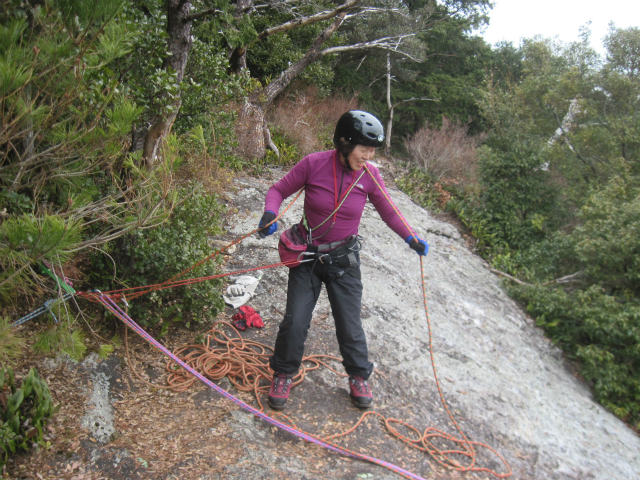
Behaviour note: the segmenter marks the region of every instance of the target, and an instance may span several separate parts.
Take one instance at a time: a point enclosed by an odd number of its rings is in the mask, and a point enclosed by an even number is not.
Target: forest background
[[[575,42],[564,44],[540,38],[490,46],[473,33],[490,15],[489,0],[410,1],[388,0],[306,1],[144,0],[3,0],[0,14],[0,340],[3,457],[32,442],[8,416],[19,389],[10,370],[24,343],[11,324],[47,301],[47,325],[34,344],[35,353],[66,353],[79,360],[91,350],[107,356],[120,341],[102,309],[68,301],[71,282],[75,290],[111,290],[159,283],[209,256],[227,210],[224,189],[238,171],[256,175],[273,165],[288,167],[311,151],[332,148],[333,127],[340,114],[353,107],[375,113],[387,127],[387,143],[379,154],[392,162],[396,184],[429,210],[449,215],[464,228],[477,250],[505,280],[505,287],[565,353],[600,403],[637,430],[640,424],[640,28],[610,29],[603,58],[590,48],[588,28]],[[209,323],[223,308],[220,279],[184,287],[155,291],[131,304],[131,314],[159,334]],[[196,266],[191,275],[211,274],[211,264]],[[52,414],[48,405],[38,415]]]

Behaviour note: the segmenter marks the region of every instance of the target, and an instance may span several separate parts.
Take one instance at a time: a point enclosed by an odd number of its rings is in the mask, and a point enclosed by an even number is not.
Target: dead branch
[[[520,285],[527,286],[533,286],[533,284],[525,282],[505,272],[503,272],[494,268],[490,268],[490,271],[500,276],[508,279]]]
[[[439,99],[435,98],[423,97],[411,97],[411,98],[398,101],[393,106],[394,108],[402,104],[411,102],[420,101],[428,101],[439,102]]]
[[[335,17],[342,13],[353,9],[362,0],[348,0],[348,1],[334,9],[321,12],[305,17],[296,18],[280,25],[265,29],[258,35],[257,39],[261,40],[271,35],[291,30],[299,27]]]
[[[383,50],[390,51],[405,57],[415,62],[419,63],[422,61],[409,53],[401,50],[399,48],[405,39],[416,35],[416,33],[410,33],[401,35],[385,37],[369,41],[349,45],[345,45],[326,48],[319,53],[322,56],[330,54],[342,53],[348,51],[364,50],[378,48]]]
[[[575,280],[583,274],[584,273],[583,269],[572,274],[567,275],[547,282],[543,283],[543,285],[547,285],[553,283],[562,284],[569,283]]]
[[[574,281],[581,276],[584,272],[581,270],[571,274],[548,281],[541,284],[543,286],[554,284],[565,284]],[[534,284],[523,281],[505,272],[498,270],[494,268],[490,268],[491,272],[508,279],[520,285],[532,287]]]
[[[206,10],[189,15],[186,16],[184,20],[186,22],[192,22],[204,18],[215,15],[221,14],[225,13],[221,10],[216,8],[212,8]]]

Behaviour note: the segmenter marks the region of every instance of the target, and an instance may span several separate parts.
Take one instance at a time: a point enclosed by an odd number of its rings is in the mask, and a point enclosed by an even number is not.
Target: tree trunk
[[[191,34],[192,20],[188,19],[192,6],[191,2],[187,0],[167,0],[167,19],[168,47],[170,55],[165,62],[165,69],[175,74],[175,80],[179,84],[183,79],[190,49],[192,45]],[[170,114],[158,114],[153,121],[145,137],[143,156],[144,162],[148,168],[152,167],[158,155],[160,147],[165,139],[169,134],[179,111],[181,104],[180,92],[177,97],[168,103]]]
[[[387,105],[389,113],[389,118],[387,123],[385,143],[385,156],[390,157],[391,137],[394,113],[394,107],[391,101],[391,63],[390,54],[388,51],[387,55],[387,59],[386,88],[386,95]]]
[[[247,45],[240,45],[242,46],[235,47],[231,53],[229,62],[231,72],[235,73],[239,73],[247,68],[246,56],[247,52]],[[247,11],[253,7],[253,0],[237,0],[236,5],[236,9],[234,15],[235,18],[241,18]]]
[[[335,31],[339,28],[348,12],[344,11],[337,15],[333,23],[322,32],[314,41],[311,47],[303,57],[280,74],[278,78],[267,85],[264,90],[264,105],[268,107],[277,97],[291,82],[296,77],[307,67],[321,56],[321,48],[324,42],[332,36]]]
[[[266,153],[264,129],[264,125],[266,124],[264,111],[260,104],[247,99],[240,110],[236,127],[236,133],[238,140],[239,153],[246,158],[263,158]]]
[[[236,131],[238,139],[240,153],[251,158],[263,158],[266,153],[266,145],[271,143],[270,134],[265,119],[265,111],[272,103],[286,88],[291,82],[296,77],[309,65],[320,57],[322,44],[337,30],[348,12],[344,11],[335,17],[334,22],[317,37],[311,47],[303,57],[280,74],[278,78],[250,97],[245,103],[240,111],[238,125]]]

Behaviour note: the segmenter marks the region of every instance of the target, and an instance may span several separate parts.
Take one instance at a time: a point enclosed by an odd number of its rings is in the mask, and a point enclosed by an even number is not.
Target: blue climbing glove
[[[260,238],[264,238],[269,235],[273,234],[277,229],[277,222],[275,222],[270,225],[266,227],[264,226],[271,222],[276,218],[276,214],[271,211],[265,211],[261,218],[259,222],[259,229],[258,234]]]
[[[404,240],[410,247],[418,253],[418,255],[424,256],[428,254],[429,247],[428,243],[424,240],[423,240],[416,236],[409,236]]]

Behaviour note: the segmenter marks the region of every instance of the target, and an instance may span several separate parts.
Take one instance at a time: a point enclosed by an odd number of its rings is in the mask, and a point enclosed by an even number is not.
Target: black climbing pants
[[[360,317],[362,293],[362,286],[358,252],[355,252],[356,262],[351,262],[350,266],[340,266],[335,263],[307,262],[289,270],[286,312],[280,325],[275,344],[274,353],[270,360],[271,367],[274,371],[287,374],[296,374],[301,364],[305,343],[310,325],[313,311],[324,282],[334,319],[337,339],[345,370],[350,375],[358,376],[368,379],[373,369],[373,364],[369,362],[366,340]]]

